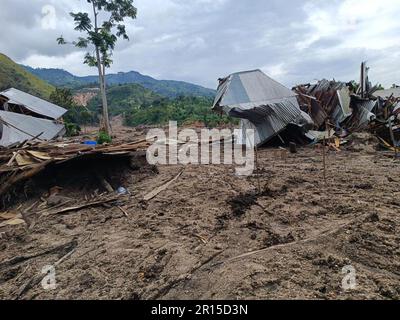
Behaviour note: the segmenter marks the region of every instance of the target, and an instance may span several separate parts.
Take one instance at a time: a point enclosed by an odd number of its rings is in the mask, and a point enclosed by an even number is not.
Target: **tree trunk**
[[[103,65],[101,60],[100,51],[98,47],[96,47],[96,54],[97,64],[99,76],[100,89],[102,101],[103,113],[103,123],[100,125],[104,128],[100,128],[103,130],[109,135],[111,135],[111,130],[110,126],[108,110],[108,106],[106,94],[105,77],[105,68],[103,69],[102,65]],[[95,2],[93,2],[93,9],[95,25],[95,32],[98,33],[97,14],[95,4]]]
[[[103,113],[103,121],[102,128],[109,136],[110,134],[110,127],[108,111],[108,106],[106,94],[105,79],[102,68],[101,63],[100,55],[97,48],[96,49],[96,55],[98,63],[99,81],[102,101]]]

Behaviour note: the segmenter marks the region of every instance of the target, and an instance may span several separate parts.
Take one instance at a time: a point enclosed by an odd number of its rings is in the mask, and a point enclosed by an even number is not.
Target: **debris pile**
[[[315,124],[314,129],[319,131],[325,130],[329,127],[334,128],[336,132],[343,136],[350,133],[366,129],[372,121],[376,120],[376,116],[373,112],[378,106],[378,99],[372,95],[377,90],[377,86],[372,86],[368,77],[368,69],[364,61],[361,66],[361,76],[359,85],[353,82],[346,83],[342,82],[323,80],[313,85],[309,84],[296,86],[293,90],[298,94],[298,98],[301,109],[308,113],[312,118]]]
[[[383,98],[379,96],[377,102],[377,107],[374,111],[376,112],[376,118],[370,125],[370,132],[376,135],[381,142],[381,145],[386,148],[396,152],[396,158],[397,156],[397,148],[400,147],[400,96],[396,97],[393,93],[389,98]]]
[[[314,85],[309,84],[296,86],[293,90],[298,94],[299,105],[301,109],[309,114],[314,122],[314,130],[320,131],[329,128],[333,128],[339,137],[345,137],[352,133],[365,131],[369,131],[379,138],[383,146],[394,150],[399,146],[400,122],[400,95],[397,89],[377,91],[378,86],[372,86],[368,79],[368,69],[365,63],[362,63],[361,72],[360,85],[353,82],[346,83],[333,81],[323,80]]]
[[[58,137],[62,137],[65,133],[65,128],[62,122],[62,117],[67,111],[67,110],[42,99],[36,97],[16,89],[12,88],[0,93],[0,146],[5,147],[11,147],[22,142],[30,140],[37,140],[44,141],[51,140]]]
[[[6,193],[23,182],[34,177],[45,170],[65,163],[74,162],[78,167],[89,160],[102,161],[100,160],[108,161],[115,158],[141,158],[145,159],[145,151],[149,144],[145,140],[133,141],[135,142],[110,145],[98,146],[85,145],[76,143],[38,142],[27,142],[17,147],[11,148],[5,148],[0,150],[0,198],[2,199]]]
[[[216,99],[213,106],[213,111],[224,112],[230,116],[240,118],[242,133],[238,143],[243,144],[249,143],[246,139],[246,129],[255,129],[255,145],[273,144],[275,140],[286,145],[293,143],[304,144],[314,143],[335,136],[343,138],[354,132],[369,131],[379,137],[384,147],[395,149],[399,148],[400,128],[400,88],[377,91],[379,86],[372,86],[368,76],[369,69],[364,61],[361,66],[360,83],[351,82],[347,83],[323,79],[315,84],[307,84],[299,85],[290,90],[272,79],[259,70],[236,73],[220,80]]]
[[[298,99],[301,109],[310,115],[314,123],[314,129],[318,131],[326,129],[326,123],[328,120],[339,127],[341,122],[342,122],[353,113],[350,107],[350,91],[345,83],[323,80],[314,85],[309,84],[297,86],[294,90],[298,95]]]

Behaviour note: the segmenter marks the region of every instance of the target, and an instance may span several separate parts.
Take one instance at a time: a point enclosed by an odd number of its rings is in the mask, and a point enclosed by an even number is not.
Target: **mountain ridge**
[[[13,87],[20,90],[40,97],[46,99],[48,99],[51,93],[55,88],[51,85],[45,81],[38,77],[32,74],[15,62],[10,58],[4,54],[0,53],[0,91],[2,91]]]
[[[209,97],[213,97],[216,92],[214,90],[190,83],[176,80],[158,80],[147,75],[144,75],[136,71],[131,71],[127,72],[122,72],[107,74],[106,77],[106,81],[108,85],[140,84],[145,88],[163,96],[172,98],[181,95],[187,95]],[[62,87],[74,88],[92,84],[98,83],[98,76],[76,76],[66,70],[57,68],[34,68],[22,65],[27,71],[55,86]]]

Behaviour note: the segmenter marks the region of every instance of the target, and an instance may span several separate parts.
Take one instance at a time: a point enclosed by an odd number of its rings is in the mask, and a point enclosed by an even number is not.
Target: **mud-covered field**
[[[235,175],[234,166],[160,166],[157,173],[152,170],[116,170],[119,180],[132,194],[124,197],[119,206],[114,204],[89,208],[57,215],[28,214],[28,225],[8,226],[0,229],[0,299],[275,299],[400,299],[400,202],[399,198],[400,166],[384,153],[364,148],[330,152],[327,158],[327,183],[323,178],[322,151],[318,148],[307,147],[281,158],[274,149],[260,149],[258,175],[241,178]],[[82,203],[91,197],[96,190],[79,189],[79,177],[75,177],[75,183],[69,186],[60,181],[62,189],[57,196],[69,202],[68,206]],[[41,286],[42,268],[48,265],[55,266],[56,289],[46,290]],[[183,174],[169,188],[147,203],[141,201],[144,195],[177,175],[184,168]],[[17,204],[11,210],[22,210],[48,201],[45,189],[43,195]],[[343,268],[355,271],[355,288],[347,291],[343,289]]]

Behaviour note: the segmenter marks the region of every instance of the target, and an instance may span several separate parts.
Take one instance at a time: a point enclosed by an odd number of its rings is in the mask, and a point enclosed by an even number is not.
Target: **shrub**
[[[75,123],[71,123],[67,122],[65,124],[66,132],[66,136],[70,137],[77,136],[80,134],[81,130],[80,126]]]
[[[100,144],[110,143],[112,142],[112,138],[104,131],[100,131],[97,139],[97,143]]]

